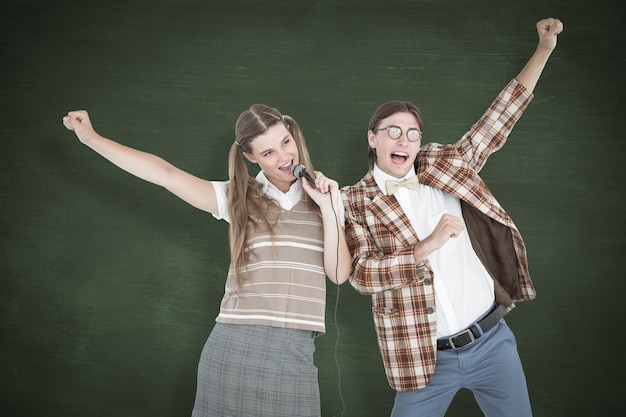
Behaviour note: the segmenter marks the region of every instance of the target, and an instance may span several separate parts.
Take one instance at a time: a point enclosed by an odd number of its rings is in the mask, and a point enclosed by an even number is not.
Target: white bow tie
[[[419,185],[418,179],[417,175],[404,179],[398,180],[386,180],[385,183],[387,194],[390,195],[394,193],[397,189],[401,187],[405,187],[411,190],[417,190]]]

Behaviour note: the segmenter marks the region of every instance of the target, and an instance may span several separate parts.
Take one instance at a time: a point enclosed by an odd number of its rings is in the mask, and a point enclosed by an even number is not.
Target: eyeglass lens
[[[402,129],[399,127],[395,126],[391,126],[388,128],[388,132],[389,136],[393,139],[397,139],[400,138],[402,134]],[[419,130],[415,129],[409,129],[407,132],[407,138],[411,141],[417,141],[420,137],[421,133]]]

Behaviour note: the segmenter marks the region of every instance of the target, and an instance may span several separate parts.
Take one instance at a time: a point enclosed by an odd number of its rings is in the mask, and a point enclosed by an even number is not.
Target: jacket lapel
[[[371,172],[364,178],[366,185],[366,194],[370,201],[368,205],[370,210],[379,222],[398,238],[402,246],[406,246],[415,245],[419,240],[416,233],[412,227],[408,218],[393,195],[385,195],[377,185]]]

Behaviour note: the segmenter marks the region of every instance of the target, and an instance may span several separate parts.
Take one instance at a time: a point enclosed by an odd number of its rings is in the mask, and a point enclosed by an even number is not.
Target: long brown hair
[[[314,172],[304,137],[298,124],[293,118],[287,115],[282,115],[277,109],[261,104],[254,104],[240,115],[237,121],[235,129],[235,141],[231,146],[229,154],[229,181],[227,189],[227,199],[230,222],[229,231],[229,238],[231,257],[231,268],[238,283],[242,282],[241,275],[250,259],[251,253],[247,244],[248,237],[260,223],[264,224],[271,233],[273,226],[268,215],[279,210],[278,204],[275,200],[264,195],[262,185],[250,176],[242,152],[252,153],[252,143],[254,139],[278,123],[282,123],[290,132],[293,137],[297,147],[299,156],[299,163],[304,165],[310,173]],[[319,213],[319,207],[304,193],[307,203],[312,210]]]
[[[375,131],[375,129],[379,127],[380,122],[384,119],[396,113],[407,112],[414,115],[421,130],[423,130],[423,121],[421,113],[417,106],[411,102],[403,101],[390,101],[379,106],[374,112],[370,120],[368,128],[371,131]],[[368,162],[369,170],[372,170],[377,160],[376,150],[368,145]]]

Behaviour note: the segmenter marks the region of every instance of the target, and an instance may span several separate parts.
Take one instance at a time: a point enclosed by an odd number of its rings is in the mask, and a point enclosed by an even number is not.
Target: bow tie
[[[385,183],[387,194],[390,195],[394,193],[397,189],[401,187],[405,187],[411,190],[417,190],[419,184],[417,176],[413,176],[406,179],[398,180],[399,181],[391,180],[386,180]]]

